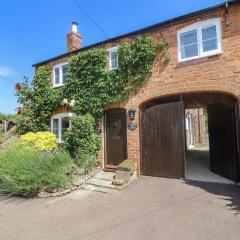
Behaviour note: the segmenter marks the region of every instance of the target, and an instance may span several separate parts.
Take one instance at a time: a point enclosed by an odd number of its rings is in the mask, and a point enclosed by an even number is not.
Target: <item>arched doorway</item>
[[[186,146],[186,127],[185,114],[187,109],[205,109],[207,116],[207,125],[209,136],[209,168],[211,172],[236,182],[239,181],[239,167],[238,144],[237,132],[238,126],[238,111],[236,99],[228,94],[212,92],[204,92],[200,93],[189,93],[158,98],[142,104],[141,109],[141,174],[146,175],[179,178],[185,178],[187,165],[186,160],[187,147]]]

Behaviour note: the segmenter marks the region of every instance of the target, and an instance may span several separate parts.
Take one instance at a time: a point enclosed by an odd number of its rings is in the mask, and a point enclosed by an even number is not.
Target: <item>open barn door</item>
[[[238,181],[238,170],[239,166],[238,159],[237,143],[236,124],[236,109],[234,104],[219,103],[215,103],[208,106],[208,115],[209,135],[210,157],[210,169],[215,173],[234,181]]]

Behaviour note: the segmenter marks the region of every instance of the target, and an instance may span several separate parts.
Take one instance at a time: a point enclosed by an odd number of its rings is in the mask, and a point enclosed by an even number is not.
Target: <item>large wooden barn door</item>
[[[182,102],[175,102],[173,103],[161,104],[147,109],[143,111],[141,119],[141,166],[141,174],[146,175],[153,176],[157,176],[179,178],[184,178],[184,161],[185,163],[184,154],[184,108]]]
[[[106,155],[105,162],[105,167],[108,168],[113,168],[117,166],[126,159],[127,159],[127,129],[126,114],[126,110],[124,109],[113,109],[105,112],[105,157]]]
[[[210,169],[215,173],[234,181],[238,181],[238,160],[237,145],[236,124],[236,120],[235,105],[220,103],[208,105],[208,115],[209,135],[210,157]]]

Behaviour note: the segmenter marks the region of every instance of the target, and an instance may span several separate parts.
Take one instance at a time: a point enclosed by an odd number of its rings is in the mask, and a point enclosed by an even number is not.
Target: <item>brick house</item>
[[[156,40],[165,39],[168,44],[171,58],[169,64],[162,70],[156,60],[150,81],[142,88],[140,92],[121,103],[115,105],[107,106],[103,122],[103,142],[100,154],[103,164],[103,168],[107,170],[115,169],[118,164],[127,158],[136,162],[138,173],[148,175],[181,178],[185,178],[185,144],[184,117],[186,108],[207,108],[209,119],[210,166],[213,172],[235,181],[239,181],[240,176],[239,159],[239,115],[240,85],[240,1],[231,1],[227,4],[223,4],[169,20],[158,24],[82,48],[82,37],[77,31],[77,23],[73,23],[72,30],[67,36],[67,44],[68,52],[64,54],[33,65],[36,69],[40,66],[49,65],[53,68],[53,87],[61,87],[67,80],[67,61],[70,56],[94,47],[104,47],[108,50],[109,68],[113,69],[118,66],[117,53],[117,45],[133,39],[137,36],[151,36]],[[52,131],[58,133],[58,137],[61,138],[61,131],[69,127],[68,109],[58,108],[52,115]]]

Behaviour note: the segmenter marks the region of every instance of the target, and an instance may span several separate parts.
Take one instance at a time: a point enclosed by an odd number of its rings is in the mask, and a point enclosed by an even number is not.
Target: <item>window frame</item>
[[[66,118],[65,117],[69,118],[69,128],[71,128],[71,116],[70,118],[69,114],[74,114],[70,112],[66,113],[64,113],[56,114],[51,117],[51,131],[53,134],[53,123],[56,118],[58,121],[58,140],[57,138],[58,143],[62,143],[63,142],[62,137],[62,118]]]
[[[201,58],[214,55],[221,54],[223,53],[222,34],[222,27],[221,20],[220,18],[217,18],[213,19],[202,21],[186,27],[182,29],[178,30],[177,34],[178,46],[178,60],[179,62],[183,62],[187,61]],[[197,33],[197,37],[198,55],[193,57],[186,58],[182,58],[181,47],[181,35],[185,33],[191,32],[192,31],[196,31]],[[202,30],[212,26],[216,26],[216,32],[217,44],[218,48],[215,50],[213,50],[205,52],[203,50],[203,45]]]
[[[118,58],[118,46],[113,46],[115,47],[112,47],[107,50],[109,55],[109,69],[112,70],[118,69],[119,65]],[[112,65],[112,61],[111,54],[114,52],[116,52],[117,58],[116,62],[117,60],[117,67],[113,67]]]
[[[64,85],[63,80],[63,66],[68,65],[68,62],[62,62],[64,63],[60,63],[54,66],[53,69],[53,74],[52,85],[54,88],[57,87],[61,87],[65,85],[66,83]],[[59,82],[57,85],[55,82],[55,69],[59,68],[57,69],[59,69]]]

